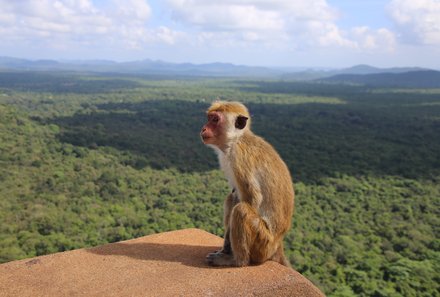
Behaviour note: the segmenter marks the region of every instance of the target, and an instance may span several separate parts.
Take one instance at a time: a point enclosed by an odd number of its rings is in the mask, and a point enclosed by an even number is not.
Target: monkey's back
[[[258,211],[261,217],[268,223],[269,227],[275,236],[284,234],[290,228],[294,205],[294,191],[291,176],[287,166],[273,147],[262,138],[249,131],[243,135],[235,145],[236,153],[234,155],[236,167],[234,171],[236,174],[236,179],[242,184],[256,186],[261,193],[260,201]],[[250,197],[253,193],[243,193],[243,196],[254,199],[257,197]],[[251,178],[250,181],[244,179],[250,174]],[[242,191],[247,192],[246,186]]]

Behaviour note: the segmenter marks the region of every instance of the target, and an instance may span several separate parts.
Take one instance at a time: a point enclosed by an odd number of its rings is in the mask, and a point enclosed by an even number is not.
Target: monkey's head
[[[216,101],[207,109],[207,123],[204,125],[200,134],[204,144],[216,146],[220,148],[230,142],[242,135],[245,131],[250,129],[250,116],[246,107],[242,104],[238,102],[232,102]]]

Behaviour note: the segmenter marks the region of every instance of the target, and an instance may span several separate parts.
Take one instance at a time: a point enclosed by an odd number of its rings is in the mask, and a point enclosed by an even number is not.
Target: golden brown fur
[[[232,102],[216,101],[208,108],[207,113],[209,113],[215,111],[230,113],[232,113],[241,114],[246,116],[249,117],[249,113],[246,107],[242,104],[238,102]]]
[[[250,118],[249,113],[243,104],[235,102],[214,102],[208,110],[208,114],[221,112],[219,124],[215,123],[214,129],[220,129],[226,137],[222,138],[222,144],[212,141],[216,145],[212,145],[218,154],[221,166],[234,191],[226,198],[224,206],[225,242],[223,250],[207,255],[208,264],[219,266],[228,265],[243,266],[251,264],[263,263],[267,260],[273,260],[285,265],[289,265],[284,255],[282,239],[290,227],[294,204],[294,192],[291,177],[287,167],[273,147],[262,138],[255,135],[249,128],[249,118],[246,127],[237,129],[232,123],[239,116]],[[202,131],[202,137],[206,129],[211,129],[208,122]]]

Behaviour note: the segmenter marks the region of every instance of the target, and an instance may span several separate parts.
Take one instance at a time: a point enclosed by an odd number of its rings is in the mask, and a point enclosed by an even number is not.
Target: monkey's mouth
[[[205,142],[212,138],[212,137],[204,135],[202,136],[201,137],[203,142]]]

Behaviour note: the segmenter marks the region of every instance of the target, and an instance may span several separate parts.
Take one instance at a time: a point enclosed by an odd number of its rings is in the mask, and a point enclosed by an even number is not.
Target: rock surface
[[[219,248],[223,239],[204,231],[196,229],[186,229],[184,230],[162,233],[121,242],[109,244],[88,249],[82,249],[11,262],[0,265],[0,296],[302,296],[324,296],[310,281],[295,271],[270,261],[262,265],[239,268],[215,268],[207,266],[205,262],[205,255]]]

